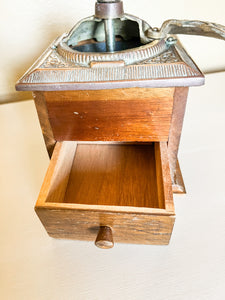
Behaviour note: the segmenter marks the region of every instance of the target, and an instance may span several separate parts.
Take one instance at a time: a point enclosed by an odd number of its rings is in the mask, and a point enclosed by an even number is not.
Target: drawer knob
[[[108,249],[113,247],[114,245],[112,231],[110,227],[106,226],[101,226],[98,233],[95,243],[96,246],[103,249]]]

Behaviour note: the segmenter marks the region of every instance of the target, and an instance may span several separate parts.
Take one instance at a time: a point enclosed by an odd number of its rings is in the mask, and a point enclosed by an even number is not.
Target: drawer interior
[[[125,145],[105,144],[91,145],[79,144],[76,151],[66,192],[64,202],[71,203],[107,205],[145,207],[160,208],[164,208],[164,204],[158,196],[156,178],[156,171],[154,151],[154,144],[148,145]]]
[[[167,175],[165,172],[168,164],[163,163],[166,157],[162,157],[162,148],[167,148],[165,143],[146,143],[142,144],[118,143],[88,143],[62,142],[57,144],[51,162],[52,166],[48,172],[52,172],[47,183],[50,179],[49,188],[45,201],[47,203],[63,203],[105,206],[127,206],[161,209],[165,209],[167,204],[171,202],[172,194],[171,187],[168,186],[168,178],[164,177],[169,175],[167,169]]]
[[[165,245],[169,242],[175,218],[172,189],[166,142],[137,144],[125,143],[79,143],[71,141],[57,142],[35,207],[36,212],[47,231],[49,235],[55,238],[62,238],[94,241],[99,232],[99,228],[103,226],[110,227],[113,233],[113,238],[115,242]]]

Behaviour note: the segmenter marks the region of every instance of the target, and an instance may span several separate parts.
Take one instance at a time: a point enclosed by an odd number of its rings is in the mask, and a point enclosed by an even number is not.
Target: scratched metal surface
[[[51,42],[59,35],[69,30],[81,19],[89,15],[93,12],[94,0],[74,1],[48,0],[49,1],[37,0],[31,3],[26,0],[15,1],[1,0],[0,25],[1,48],[0,71],[0,103],[25,99],[24,93],[15,93],[15,83],[26,70]],[[176,0],[170,1],[164,0],[152,2],[148,0],[142,0],[137,4],[137,0],[126,0],[124,4],[126,12],[137,16],[145,20],[152,26],[160,26],[165,20],[173,18],[186,19],[190,19],[194,20],[199,19],[224,24],[225,0],[208,1],[200,0],[189,0],[187,5],[187,0]],[[191,36],[181,36],[181,40],[188,52],[203,72],[215,71],[216,69],[225,70],[225,60],[224,41],[206,38]],[[27,92],[26,100],[29,96]]]

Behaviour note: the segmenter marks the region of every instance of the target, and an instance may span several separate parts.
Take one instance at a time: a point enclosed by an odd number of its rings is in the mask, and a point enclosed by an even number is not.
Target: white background
[[[100,250],[88,242],[54,240],[48,237],[33,209],[49,162],[33,102],[29,101],[0,106],[0,133],[2,145],[0,151],[0,298],[6,300],[22,300],[119,299],[188,300],[220,300],[225,298],[225,161],[224,157],[225,149],[224,135],[225,127],[225,101],[224,97],[225,73],[207,75],[206,86],[197,88],[191,88],[189,96],[179,157],[188,195],[174,195],[177,216],[170,246],[117,245],[111,250]],[[77,1],[43,0],[2,0],[0,14],[0,102],[14,101],[18,96],[23,99],[23,93],[15,93],[14,86],[15,82],[56,37],[69,30],[80,19],[92,14],[94,10],[94,0]],[[207,1],[203,0],[161,0],[157,1],[141,0],[124,0],[125,11],[144,19],[152,26],[160,26],[163,21],[170,18],[207,20],[225,24],[224,12],[225,4],[224,0]],[[224,42],[200,37],[181,37],[185,47],[203,71],[212,71],[225,69],[225,59]]]
[[[224,97],[225,73],[207,75],[205,87],[190,88],[179,157],[187,192],[187,195],[174,195],[177,218],[169,246],[155,246],[116,244],[112,250],[102,250],[95,247],[94,243],[53,239],[48,236],[33,209],[49,162],[33,102],[30,101],[0,105],[0,133],[2,144],[0,148],[0,291],[0,298],[4,300],[89,300],[122,299],[141,300],[145,299],[162,300],[225,300],[225,191],[224,187],[225,177],[225,141],[224,137],[225,125],[225,101]]]
[[[55,38],[63,33],[68,31],[81,19],[94,13],[94,4],[95,0],[86,0],[82,1],[74,0],[68,0],[64,1],[60,0],[1,0],[0,11],[0,102],[16,101],[14,99],[23,99],[23,93],[15,93],[15,83]],[[212,1],[206,0],[160,0],[156,1],[142,0],[124,0],[124,7],[126,12],[137,16],[145,20],[153,27],[159,26],[167,19],[175,18],[180,19],[193,19],[216,22],[225,25],[225,0],[216,0]],[[225,50],[223,41],[209,38],[191,37],[181,37],[184,45],[201,69],[205,72],[209,72],[217,70],[225,70]],[[26,94],[26,98],[30,96]]]

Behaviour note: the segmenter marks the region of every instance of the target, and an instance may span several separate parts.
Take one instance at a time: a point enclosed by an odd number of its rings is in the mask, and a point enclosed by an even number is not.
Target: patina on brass
[[[195,20],[179,20],[173,19],[169,20],[166,20],[162,25],[159,31],[154,28],[151,28],[147,30],[146,34],[149,38],[156,39],[163,39],[170,34],[176,35],[178,34],[193,35],[197,35],[216,38],[219,39],[225,40],[225,26],[218,24],[214,23]]]
[[[198,21],[178,20],[168,20],[164,22],[160,30],[152,27],[146,22],[136,17],[124,13],[123,4],[120,0],[97,0],[94,15],[84,19],[74,26],[68,34],[64,34],[55,41],[19,81],[16,86],[17,90],[53,90],[83,90],[124,88],[135,87],[159,87],[182,86],[192,86],[204,84],[204,76],[179,43],[175,34],[186,34],[207,36],[216,38],[225,39],[225,27],[214,23]]]

